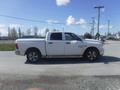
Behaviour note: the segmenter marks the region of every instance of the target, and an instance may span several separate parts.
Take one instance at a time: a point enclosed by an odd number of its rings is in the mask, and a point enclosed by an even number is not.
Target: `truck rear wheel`
[[[40,60],[41,56],[40,52],[38,50],[33,49],[29,50],[26,54],[27,58],[27,62],[34,63],[38,62]]]

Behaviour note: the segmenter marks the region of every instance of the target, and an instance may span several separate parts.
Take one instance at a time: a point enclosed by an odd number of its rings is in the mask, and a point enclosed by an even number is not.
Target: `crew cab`
[[[32,63],[36,62],[40,60],[42,59],[40,58],[63,57],[84,57],[89,60],[92,61],[96,60],[98,58],[104,54],[104,50],[101,41],[95,40],[86,40],[79,37],[75,34],[70,32],[48,32],[46,35],[45,39],[36,38],[26,39],[17,39],[15,43],[16,43],[16,49],[15,53],[18,55],[22,55],[22,56],[26,55],[28,61]]]

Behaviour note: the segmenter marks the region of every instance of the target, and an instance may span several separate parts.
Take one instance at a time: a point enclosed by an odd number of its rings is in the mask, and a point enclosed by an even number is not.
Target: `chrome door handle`
[[[48,42],[48,44],[53,44],[53,42]]]
[[[70,42],[66,42],[66,44],[72,44]]]

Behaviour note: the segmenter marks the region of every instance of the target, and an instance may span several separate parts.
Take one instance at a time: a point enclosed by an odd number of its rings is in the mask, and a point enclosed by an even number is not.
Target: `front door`
[[[71,55],[75,56],[74,55],[78,56],[79,54],[79,57],[82,53],[83,47],[82,49],[83,44],[82,40],[76,35],[72,33],[65,33],[65,55],[68,55],[73,56]]]

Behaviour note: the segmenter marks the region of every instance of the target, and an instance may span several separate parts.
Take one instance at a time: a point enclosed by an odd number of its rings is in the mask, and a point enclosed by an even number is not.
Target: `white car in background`
[[[34,38],[28,39],[20,39],[16,40],[16,49],[15,53],[18,55],[26,55],[28,61],[32,63],[36,62],[40,60],[41,60],[41,58],[58,57],[80,57],[82,56],[91,61],[93,61],[95,60],[104,54],[104,51],[103,46],[101,42],[97,40],[86,40],[79,37],[75,34],[70,32],[48,32],[45,39]]]

